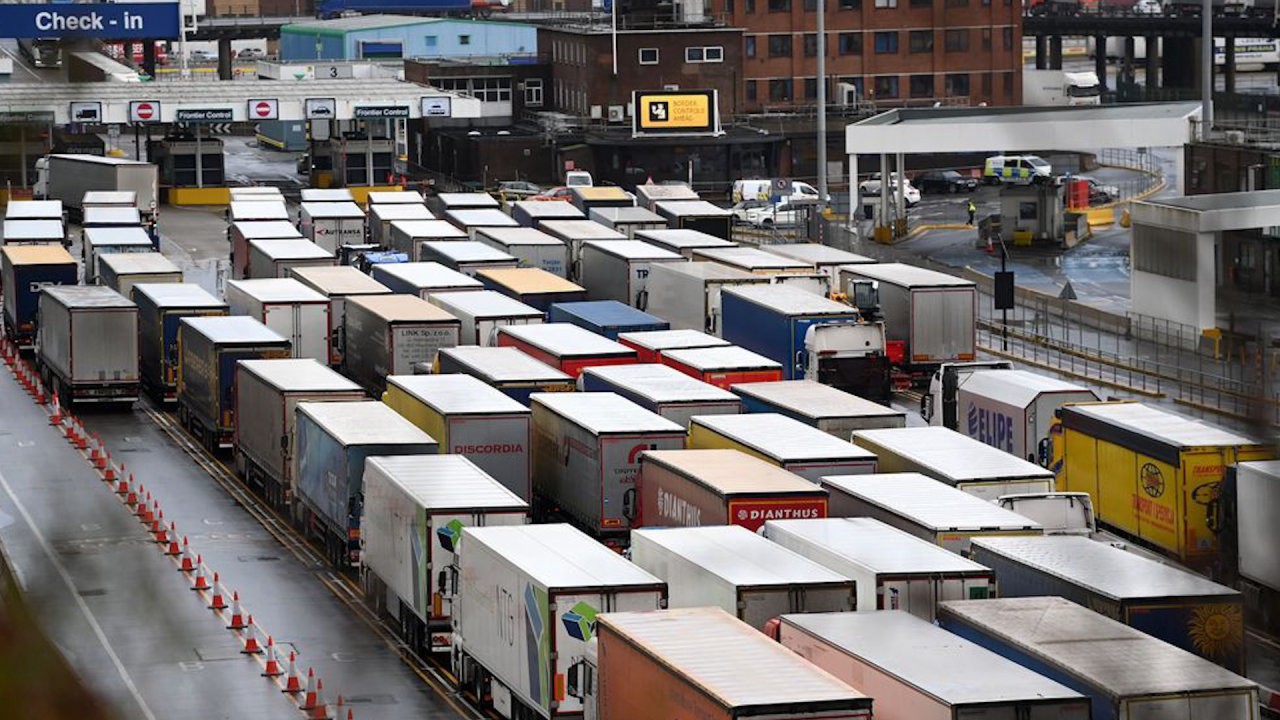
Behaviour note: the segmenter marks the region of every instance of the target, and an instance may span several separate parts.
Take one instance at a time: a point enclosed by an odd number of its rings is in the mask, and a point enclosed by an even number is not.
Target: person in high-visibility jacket
[[[972,199],[968,199],[967,204],[968,220],[967,224],[971,226],[975,224],[976,206]]]

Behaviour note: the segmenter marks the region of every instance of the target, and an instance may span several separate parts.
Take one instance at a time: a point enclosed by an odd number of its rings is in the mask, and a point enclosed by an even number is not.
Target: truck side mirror
[[[1052,443],[1051,438],[1046,437],[1040,439],[1037,445],[1037,459],[1040,466],[1048,468],[1051,461],[1051,455]]]
[[[804,351],[797,351],[795,354],[794,365],[793,369],[795,373],[803,373],[805,369],[804,364]]]
[[[566,675],[566,693],[571,697],[582,700],[583,696],[581,679],[584,660],[580,659],[572,664],[568,669]]]

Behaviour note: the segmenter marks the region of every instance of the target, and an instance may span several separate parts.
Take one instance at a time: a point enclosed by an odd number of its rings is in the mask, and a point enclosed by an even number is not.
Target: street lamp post
[[[826,86],[825,0],[817,0],[817,121],[816,130],[817,140],[818,190],[820,203],[825,203],[828,195],[826,112],[827,99]],[[850,202],[850,214],[854,211]],[[851,189],[853,181],[851,177]]]

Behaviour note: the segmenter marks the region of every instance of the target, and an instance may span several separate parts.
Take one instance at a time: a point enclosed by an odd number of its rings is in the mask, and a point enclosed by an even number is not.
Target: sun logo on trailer
[[[1229,657],[1239,652],[1243,642],[1243,618],[1241,608],[1235,605],[1219,604],[1197,606],[1193,608],[1188,624],[1188,634],[1194,648],[1201,654],[1212,658]]]
[[[1164,494],[1165,488],[1165,482],[1162,472],[1158,466],[1153,463],[1145,463],[1140,470],[1140,480],[1142,489],[1152,498],[1159,498]]]

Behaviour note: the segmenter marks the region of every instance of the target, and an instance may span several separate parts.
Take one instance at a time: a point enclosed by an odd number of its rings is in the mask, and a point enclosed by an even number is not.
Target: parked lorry
[[[289,340],[293,357],[308,357],[327,363],[329,356],[329,300],[293,278],[272,278],[267,279],[230,280],[225,283],[224,294],[232,314],[252,317]]]
[[[436,372],[443,374],[464,373],[480,379],[523,405],[529,406],[532,393],[548,392],[571,392],[575,390],[574,378],[512,347],[459,346],[455,348],[442,348],[437,356]]]
[[[411,262],[435,262],[448,263],[427,249],[428,243],[459,241],[467,241],[469,237],[466,231],[444,220],[436,219],[426,220],[398,220],[390,222],[390,249],[407,255]]]
[[[419,244],[421,260],[441,263],[447,267],[473,277],[480,269],[503,268],[516,268],[518,263],[515,258],[484,243],[468,240],[450,240],[446,241],[424,241]]]
[[[20,351],[33,349],[35,340],[37,314],[42,288],[49,286],[77,284],[79,269],[75,260],[61,245],[15,245],[0,247],[0,285],[3,289],[3,314],[5,335]]]
[[[1038,720],[1089,720],[1090,700],[1074,690],[904,611],[873,613],[823,613],[783,615],[779,621],[778,640],[783,646],[875,699],[875,717],[879,720],[971,720],[1003,718],[1034,718]]]
[[[788,274],[810,274],[816,271],[815,267],[810,263],[769,253],[754,247],[711,247],[697,248],[692,251],[691,260],[713,262],[754,274],[769,276]],[[818,294],[827,295],[823,292]]]
[[[1038,523],[996,505],[917,473],[886,473],[869,475],[827,476],[819,484],[829,492],[829,513],[831,517],[871,517],[963,556],[969,556],[971,538],[993,535],[1041,535],[1043,530]]]
[[[778,243],[778,244],[760,244],[760,249],[773,254],[807,263],[830,278],[832,289],[839,290],[839,268],[846,265],[871,264],[877,262],[872,258],[818,243]]]
[[[625,543],[629,519],[635,516],[635,490],[641,453],[647,450],[683,448],[686,429],[613,393],[537,393],[530,396],[533,423],[534,499],[535,518],[565,516],[609,544],[619,546]]]
[[[592,209],[604,207],[630,207],[635,205],[635,198],[621,187],[609,185],[596,185],[592,182],[581,185],[570,182],[566,178],[566,186],[570,189],[567,196],[570,202],[584,213],[589,214]]]
[[[625,234],[587,219],[559,219],[555,220],[542,220],[537,228],[562,241],[569,247],[570,263],[568,279],[579,283],[581,278],[580,263],[583,243],[590,241],[618,241],[628,239]]]
[[[837,438],[849,439],[854,431],[866,429],[905,427],[905,413],[823,384],[806,380],[780,380],[782,381],[734,383],[728,388],[742,399],[743,411],[747,413],[778,413],[819,429]]]
[[[439,292],[483,291],[484,286],[479,280],[435,262],[409,262],[374,265],[371,271],[371,277],[383,284],[396,293],[414,295],[427,300],[431,294]]]
[[[931,425],[944,427],[1033,463],[1037,461],[1039,443],[1046,438],[1055,420],[1055,411],[1065,403],[1100,401],[1095,392],[1082,386],[1024,370],[1002,369],[978,369],[957,373],[945,363],[934,375],[930,385],[930,394],[922,399],[922,415]],[[933,413],[935,407],[942,411]]]
[[[230,224],[228,228],[228,234],[230,246],[231,279],[247,279],[252,277],[250,266],[249,248],[250,243],[267,241],[303,239],[296,227],[288,220],[268,220],[264,221],[243,221]]]
[[[570,203],[564,202],[549,202],[537,200],[522,200],[511,203],[511,215],[522,227],[539,228],[542,221],[551,220],[579,220],[586,219],[582,211]]]
[[[741,402],[730,392],[690,377],[672,368],[662,365],[638,363],[638,364],[591,367],[585,368],[577,381],[581,390],[592,392],[611,392],[622,396],[642,407],[687,428],[694,415],[735,414],[741,411]]]
[[[769,358],[734,345],[716,347],[671,349],[662,353],[660,362],[694,378],[728,391],[732,385],[740,383],[780,381],[783,375],[783,370],[780,364]]]
[[[135,285],[142,283],[181,283],[183,279],[183,272],[178,266],[161,253],[152,252],[140,253],[117,253],[102,255],[98,262],[99,283],[114,290],[127,298],[132,298],[132,290]]]
[[[474,209],[500,209],[500,202],[489,193],[476,191],[478,192],[446,192],[436,193],[427,200],[431,209],[438,214],[442,215],[451,211]]]
[[[134,287],[133,300],[139,309],[139,362],[140,388],[162,404],[177,403],[177,378],[180,358],[178,340],[180,322],[183,317],[226,316],[230,307],[195,283],[141,283]]]
[[[5,206],[4,220],[53,220],[65,223],[66,213],[61,200],[21,200],[13,199]]]
[[[1089,493],[1100,524],[1148,544],[1194,568],[1206,568],[1216,560],[1218,552],[1216,509],[1220,485],[1228,466],[1243,461],[1274,459],[1275,446],[1146,404],[1132,401],[1065,405],[1058,410],[1059,422],[1051,431],[1040,455],[1058,476],[1058,489]]]
[[[728,248],[737,247],[739,243],[692,229],[669,229],[665,226],[660,229],[639,229],[634,232],[634,239],[681,255],[687,259],[693,260],[693,252],[698,249],[707,248]]]
[[[272,508],[289,513],[298,493],[293,472],[293,457],[296,446],[296,408],[299,402],[352,402],[366,399],[363,390],[353,382],[314,359],[282,359],[246,360],[236,363],[233,400],[236,422],[233,437],[235,468],[248,486],[258,491]]]
[[[827,492],[812,483],[760,459],[736,450],[721,449],[648,450],[641,455],[640,463],[638,512],[632,523],[638,527],[684,527],[737,525],[757,533],[769,520],[788,518],[827,518]]]
[[[637,362],[637,353],[632,349],[582,328],[568,323],[547,323],[535,325],[505,326],[498,329],[498,345],[516,348],[576,378],[584,368],[592,366],[629,364]]]
[[[283,196],[278,194],[243,198],[231,197],[226,213],[229,225],[242,222],[290,221],[291,217],[284,201]]]
[[[493,290],[474,291],[433,293],[427,298],[430,303],[442,309],[460,321],[461,325],[460,344],[488,346],[496,345],[499,326],[538,324],[543,322],[544,312]]]
[[[36,365],[45,384],[65,407],[88,403],[132,404],[139,397],[138,353],[138,311],[136,304],[107,287],[78,285],[44,285],[40,291],[35,342]]]
[[[511,256],[516,258],[518,268],[538,268],[563,278],[567,276],[569,261],[569,251],[564,242],[532,227],[481,227],[476,230],[475,239]],[[548,203],[537,203],[542,206]]]
[[[1006,494],[1050,492],[1055,491],[1055,476],[1044,468],[957,432],[940,427],[914,427],[854,431],[851,441],[877,455],[881,472],[919,472],[941,482],[991,502]]]
[[[38,219],[31,220],[25,219],[5,219],[3,223],[3,245],[43,244],[60,245],[66,247],[70,247],[70,241],[67,236],[65,224],[60,220]]]
[[[769,621],[785,613],[853,611],[856,601],[854,581],[806,559],[743,527],[732,525],[631,530],[630,552],[632,562],[666,582],[669,590],[668,607],[676,608],[713,606],[730,613],[757,630],[763,630]]]
[[[360,521],[363,503],[363,479],[367,458],[377,456],[438,454],[438,443],[382,402],[355,401],[351,402],[301,402],[296,405],[295,431],[296,443],[293,475],[300,509],[297,514],[307,535],[323,540],[328,561],[339,569],[360,565]]]
[[[59,199],[69,211],[73,221],[79,219],[83,210],[82,202],[87,191],[125,191],[134,193],[136,205],[148,218],[148,223],[153,223],[158,203],[158,168],[154,164],[132,160],[94,155],[52,154],[36,161],[37,176],[33,189],[35,199]]]
[[[620,343],[637,351],[639,362],[643,364],[659,363],[662,353],[677,349],[730,346],[727,341],[700,331],[687,330],[663,330],[619,333],[617,339]]]
[[[256,279],[281,278],[289,278],[291,269],[305,267],[331,267],[337,265],[337,259],[334,255],[315,243],[305,239],[279,239],[263,241],[254,240],[249,242],[249,277]]]
[[[287,358],[291,356],[290,341],[259,321],[242,315],[222,316],[185,316],[178,317],[177,350],[178,364],[176,388],[178,417],[181,424],[208,449],[214,451],[234,448],[236,363],[243,360]]]
[[[608,613],[597,618],[597,644],[569,675],[569,690],[586,696],[584,720],[665,720],[692,716],[709,720],[802,720],[810,718],[870,719],[872,700],[718,608],[688,608],[652,613]],[[733,672],[725,672],[725,658],[733,658]]]
[[[935,271],[897,263],[848,265],[841,268],[838,291],[851,299],[860,297],[859,283],[874,283],[880,315],[883,319],[887,340],[898,348],[890,350],[896,366],[916,384],[926,382],[941,363],[975,360],[977,292],[973,282]]]
[[[443,218],[466,232],[469,239],[474,241],[479,230],[483,228],[516,228],[520,225],[506,213],[495,207],[488,208],[474,208],[452,209],[443,212]]]
[[[352,266],[336,266],[295,267],[290,269],[289,276],[311,289],[329,299],[329,365],[336,369],[341,367],[345,356],[345,321],[347,299],[354,297],[392,294],[391,289],[373,279],[367,274]]]
[[[1280,546],[1280,526],[1275,523],[1272,514],[1273,509],[1280,506],[1280,461],[1239,462],[1227,472],[1218,494],[1218,521],[1220,552],[1215,575],[1220,581],[1243,590],[1246,622],[1273,634],[1280,633],[1280,561],[1274,549]]]
[[[366,214],[353,202],[302,202],[299,209],[299,229],[303,236],[335,256],[340,248],[347,245],[357,245],[365,243]]]
[[[617,340],[620,333],[629,332],[660,331],[669,329],[669,324],[663,319],[616,300],[594,300],[589,301],[552,304],[547,313],[547,322],[572,324],[612,340]]]
[[[872,452],[832,436],[816,428],[780,414],[758,413],[747,415],[695,416],[690,422],[688,446],[692,448],[726,448],[739,450],[763,459],[813,482],[825,476],[877,472],[877,457]]]
[[[877,321],[867,321],[857,309],[793,288],[774,286],[725,287],[722,292],[722,338],[779,362],[783,368],[783,379],[807,379],[829,385],[876,402],[888,403],[891,395],[890,357],[885,324]]]
[[[375,599],[396,620],[410,651],[424,657],[431,653],[448,653],[451,649],[451,624],[458,585],[450,576],[460,547],[462,528],[522,525],[528,521],[528,504],[463,455],[443,454],[432,456],[396,456],[367,458],[364,477],[364,502],[361,523],[366,596]]]
[[[667,228],[668,224],[665,218],[646,208],[634,207],[605,207],[593,208],[589,214],[589,219],[605,226],[623,233],[630,239],[636,239],[634,233],[638,230]]]
[[[106,227],[144,227],[140,211],[134,207],[112,207],[90,206],[84,208],[82,212],[83,218],[80,224],[83,228]]]
[[[718,335],[722,335],[722,289],[727,286],[770,284],[768,278],[712,262],[689,262],[685,263],[663,263],[651,266],[648,281],[650,296],[649,308],[653,313],[670,321],[673,328],[700,331]]]
[[[945,629],[1085,695],[1090,700],[1092,720],[1211,718],[1215,720],[1253,720],[1259,717],[1257,684],[1192,654],[1068,600],[1056,597],[1028,597],[944,602],[939,609],[939,623]]]
[[[654,212],[667,219],[668,228],[694,230],[727,240],[731,239],[734,216],[731,211],[704,200],[664,200],[654,202],[653,207]]]
[[[1103,88],[1096,71],[1070,72],[1061,70],[1028,68],[1023,70],[1023,104],[1027,106],[1095,106],[1101,104]]]
[[[531,414],[528,408],[477,378],[464,374],[392,375],[387,378],[387,388],[382,401],[439,442],[442,453],[464,456],[527,503],[532,495]]]
[[[366,218],[366,238],[369,243],[383,249],[398,249],[413,258],[412,247],[405,249],[396,247],[392,225],[396,222],[407,222],[434,221],[438,219],[422,204],[370,204]],[[413,232],[406,232],[403,237],[412,239]],[[458,237],[455,227],[451,229],[452,236]]]
[[[393,294],[352,298],[348,303],[345,324],[346,348],[344,367],[345,373],[376,397],[385,390],[387,376],[413,374],[415,365],[432,366],[440,349],[460,345],[461,322],[441,308],[415,296]]]
[[[1014,370],[1012,362],[1004,360],[975,360],[964,362],[951,362],[941,364],[931,377],[928,393],[920,395],[920,415],[927,423],[947,427],[954,430],[960,426],[960,411],[958,403],[958,390],[968,379],[972,373],[984,370]]]
[[[560,276],[538,268],[495,268],[478,270],[476,278],[482,281],[484,287],[494,290],[542,311],[547,312],[552,304],[566,302],[578,302],[587,300],[587,294],[584,288]]]
[[[607,612],[649,612],[666,606],[667,584],[566,524],[493,527],[462,527],[455,574],[457,584],[451,669],[460,686],[507,718],[581,717],[584,711],[582,700],[564,692],[565,677],[570,667],[585,653],[600,614]]]
[[[154,246],[145,231],[140,228],[130,227],[109,228],[90,228],[82,230],[82,257],[84,268],[84,283],[95,284],[99,282],[99,258],[107,254],[126,253],[154,253]]]
[[[686,262],[681,255],[635,240],[605,241],[588,240],[582,243],[580,250],[580,282],[587,291],[588,297],[594,300],[616,300],[642,310],[647,308],[650,296],[647,290],[647,280],[652,266],[661,263]]]
[[[302,188],[300,192],[300,200],[304,203],[334,203],[355,202],[355,196],[349,188]]]

